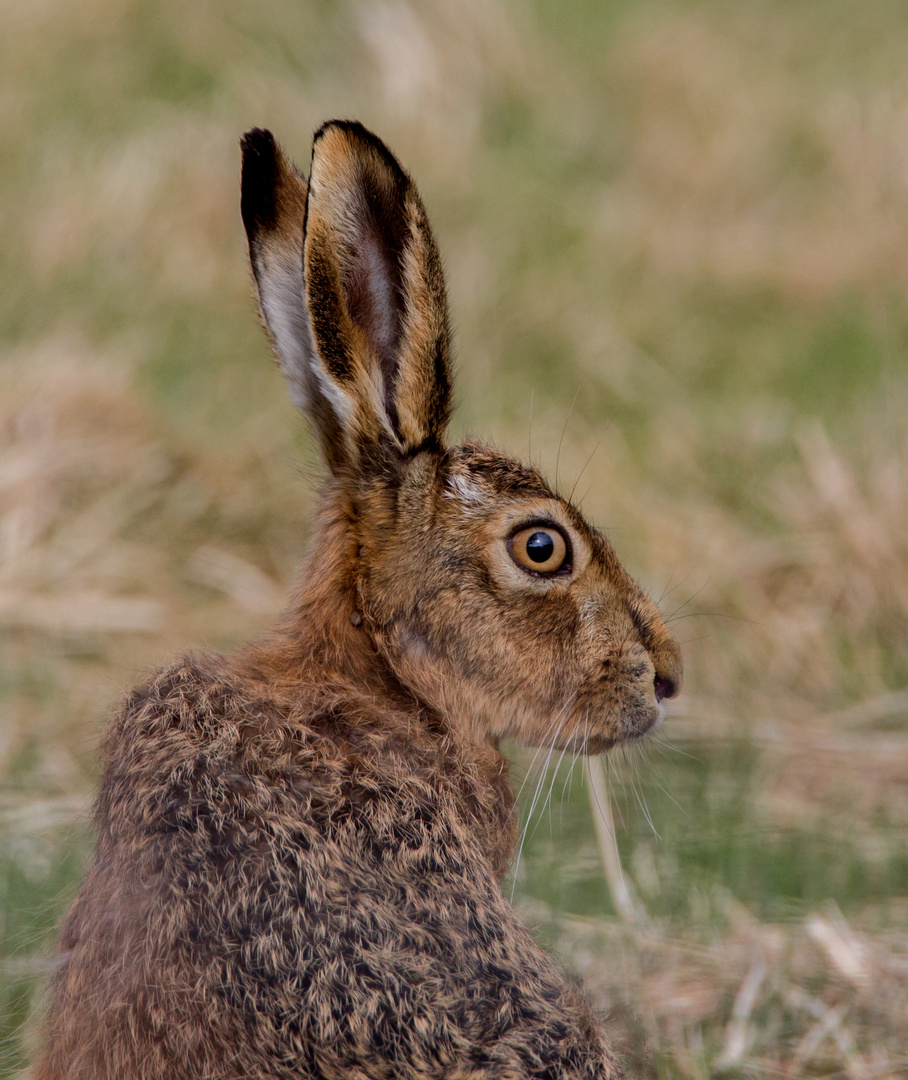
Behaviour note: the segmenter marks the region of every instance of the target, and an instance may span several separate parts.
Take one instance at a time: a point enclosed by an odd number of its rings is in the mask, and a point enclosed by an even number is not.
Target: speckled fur
[[[563,1077],[614,1080],[622,1074],[590,1009],[519,922],[500,889],[515,843],[514,801],[497,741],[505,735],[592,751],[644,735],[658,719],[658,701],[681,685],[680,655],[656,609],[624,572],[607,541],[533,471],[477,443],[448,448],[443,440],[450,404],[447,318],[440,264],[419,195],[384,145],[355,123],[331,122],[317,133],[309,188],[266,131],[244,139],[243,214],[263,317],[295,400],[310,414],[329,469],[316,529],[288,612],[271,636],[230,656],[192,656],[159,673],[125,700],[105,739],[95,861],[65,923],[38,1080],[230,1080],[261,1078],[508,1080]],[[572,573],[546,580],[523,572],[508,554],[507,539],[524,520],[553,522],[571,539]]]

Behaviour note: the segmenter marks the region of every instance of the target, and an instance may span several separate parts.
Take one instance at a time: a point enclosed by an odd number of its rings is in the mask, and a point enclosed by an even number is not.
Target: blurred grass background
[[[688,663],[685,692],[648,754],[609,762],[611,799],[633,920],[618,918],[603,871],[581,765],[540,763],[516,749],[528,830],[514,895],[544,941],[588,981],[634,1070],[649,1076],[908,1076],[908,68],[908,19],[901,0],[721,3],[717,0],[422,0],[275,0],[264,6],[225,0],[6,0],[0,8],[0,931],[0,1077],[22,1070],[34,1049],[55,928],[86,867],[97,736],[122,690],[184,647],[228,648],[269,625],[306,545],[318,468],[308,434],[287,400],[255,317],[238,208],[239,134],[267,125],[304,166],[312,130],[327,116],[355,116],[383,136],[419,181],[447,262],[460,372],[457,431],[475,431],[534,461],[581,501],[673,620]]]

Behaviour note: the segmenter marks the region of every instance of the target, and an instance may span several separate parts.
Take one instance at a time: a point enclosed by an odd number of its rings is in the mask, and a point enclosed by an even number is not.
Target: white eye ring
[[[529,572],[544,575],[549,575],[561,571],[570,570],[568,542],[561,530],[551,525],[538,524],[521,529],[508,540],[508,548],[512,558],[523,569]]]

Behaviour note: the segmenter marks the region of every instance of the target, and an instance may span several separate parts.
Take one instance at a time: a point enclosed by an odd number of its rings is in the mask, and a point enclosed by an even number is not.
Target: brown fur
[[[678,691],[681,657],[655,607],[628,577],[608,543],[534,471],[478,444],[444,445],[450,398],[447,319],[440,263],[421,201],[412,183],[381,142],[354,123],[332,122],[316,135],[309,189],[266,131],[244,138],[243,212],[262,312],[291,392],[313,421],[331,474],[295,597],[273,635],[230,656],[186,657],[127,698],[105,738],[96,859],[66,921],[39,1080],[239,1080],[245,1078],[512,1080],[528,1077],[616,1078],[621,1073],[589,1008],[522,927],[499,888],[515,842],[514,802],[497,742],[504,736],[592,752],[644,735],[659,718],[658,699]],[[509,551],[514,531],[540,523],[563,532],[571,555],[564,571],[548,578],[520,567]]]

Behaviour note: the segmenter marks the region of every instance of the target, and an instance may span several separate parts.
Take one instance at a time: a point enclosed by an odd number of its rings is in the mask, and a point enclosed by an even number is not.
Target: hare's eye
[[[550,574],[567,569],[568,546],[565,538],[561,531],[555,527],[538,525],[519,530],[509,541],[509,549],[512,556],[521,568],[535,573]]]

